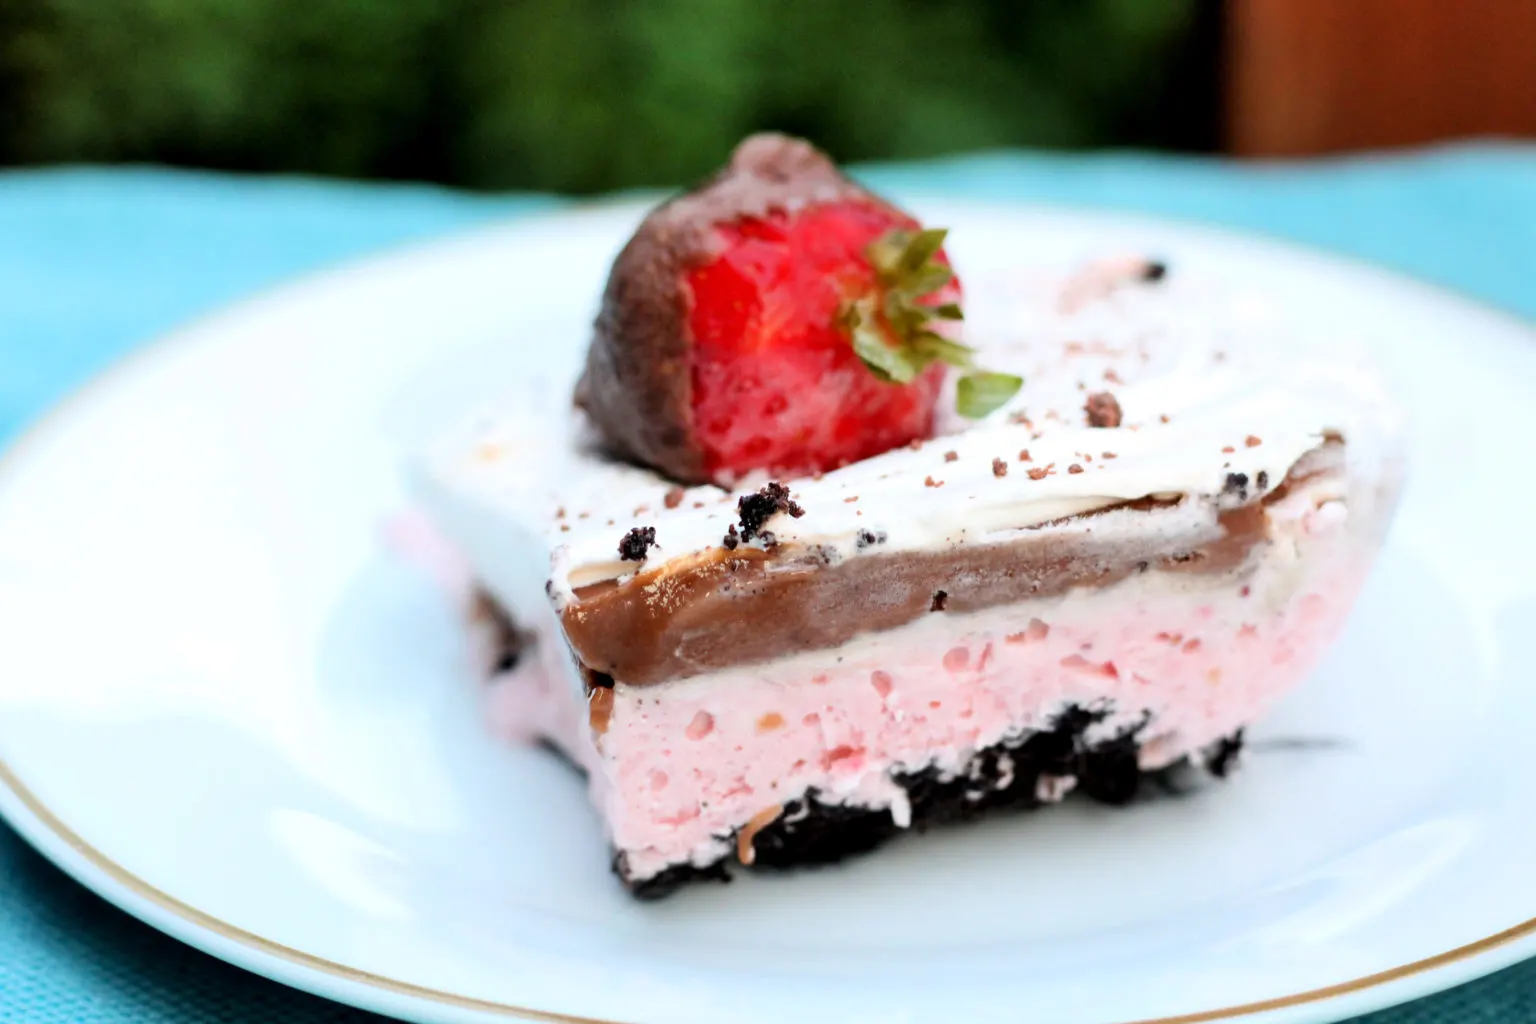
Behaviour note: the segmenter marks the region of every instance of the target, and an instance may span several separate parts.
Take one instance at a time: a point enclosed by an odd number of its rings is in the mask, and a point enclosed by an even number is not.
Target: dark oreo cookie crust
[[[1138,730],[1089,746],[1083,742],[1087,728],[1102,718],[1102,714],[1074,708],[1063,714],[1052,728],[1016,742],[999,744],[976,754],[963,774],[946,780],[934,769],[898,776],[895,781],[906,790],[911,807],[913,831],[921,833],[934,826],[973,820],[993,811],[1034,809],[1044,805],[1039,795],[1042,778],[1074,778],[1076,791],[1098,802],[1119,806],[1132,802],[1150,781],[1172,790],[1177,775],[1194,767],[1186,762],[1152,772],[1140,769]],[[829,864],[869,851],[907,830],[895,826],[888,812],[820,802],[815,794],[787,805],[781,817],[754,835],[755,866],[777,868]],[[637,899],[660,899],[695,881],[729,882],[735,854],[706,866],[676,865],[648,879],[630,879],[622,854],[615,858],[614,870]],[[1207,750],[1202,768],[1220,778],[1228,775],[1244,742],[1241,730]]]

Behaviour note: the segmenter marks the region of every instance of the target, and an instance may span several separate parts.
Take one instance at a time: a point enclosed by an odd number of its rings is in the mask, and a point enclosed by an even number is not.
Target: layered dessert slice
[[[1138,256],[1081,268],[1025,268],[974,287],[963,345],[959,288],[936,233],[849,182],[803,142],[757,136],[704,188],[655,210],[615,263],[574,407],[532,394],[478,417],[424,459],[416,476],[425,509],[474,570],[491,718],[504,733],[550,742],[587,773],[623,882],[644,896],[739,865],[832,861],[905,830],[998,808],[1049,805],[1075,792],[1116,804],[1132,799],[1145,775],[1185,764],[1221,776],[1233,766],[1244,730],[1308,672],[1339,630],[1387,529],[1402,466],[1396,416],[1372,376],[1325,345],[1302,343],[1256,301]]]

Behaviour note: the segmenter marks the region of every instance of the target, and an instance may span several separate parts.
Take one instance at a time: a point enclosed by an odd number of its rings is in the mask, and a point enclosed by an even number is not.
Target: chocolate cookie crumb
[[[856,539],[856,547],[861,550],[873,546],[884,543],[887,538],[886,533],[867,530],[860,530]]]
[[[930,607],[930,612],[943,612],[947,605],[948,595],[946,591],[942,590],[934,591]]]
[[[1260,470],[1256,477],[1256,485],[1262,491],[1267,491],[1269,480],[1269,474],[1265,471]]]
[[[1043,479],[1047,476],[1049,471],[1046,468],[1040,467],[1029,469],[1028,473],[1029,479],[1037,481]]]
[[[958,460],[958,453],[952,450],[945,452],[944,459],[946,463],[954,462]]]
[[[1227,473],[1223,489],[1224,493],[1235,494],[1242,500],[1247,500],[1248,494],[1247,490],[1249,481],[1247,474],[1239,472]]]
[[[1206,769],[1217,778],[1226,778],[1239,759],[1244,743],[1244,730],[1239,729],[1236,733],[1217,742],[1207,756]]]
[[[992,471],[994,476],[998,478],[1006,477],[1008,470],[1008,465],[1002,458],[994,458],[992,461]]]
[[[675,509],[681,505],[685,497],[686,491],[680,487],[673,487],[666,492],[663,503],[667,509]]]
[[[1074,463],[1069,465],[1068,470],[1068,474],[1080,474],[1084,472],[1083,468],[1080,464]]]
[[[756,493],[739,498],[737,508],[740,519],[740,540],[749,541],[758,536],[762,527],[771,517],[780,512],[786,512],[794,518],[804,516],[804,509],[791,499],[789,489],[777,481],[769,483]]]
[[[1165,262],[1158,260],[1149,260],[1143,267],[1141,275],[1142,280],[1149,283],[1161,281],[1165,278],[1168,272],[1168,267]]]
[[[1029,462],[1033,460],[1028,449],[1023,449],[1019,452],[1018,461],[1023,462]]]
[[[737,529],[735,525],[730,525],[722,541],[722,545],[728,550],[734,550],[738,547],[740,540]]]
[[[654,527],[635,527],[630,530],[619,543],[618,550],[621,560],[641,562],[645,560],[648,549],[656,544],[655,538],[656,532]]]
[[[1084,407],[1091,427],[1112,428],[1121,426],[1123,416],[1121,408],[1115,396],[1108,392],[1099,392],[1089,396]]]

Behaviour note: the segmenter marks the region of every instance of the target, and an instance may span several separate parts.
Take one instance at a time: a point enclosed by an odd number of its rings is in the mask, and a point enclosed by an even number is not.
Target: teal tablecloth
[[[361,253],[554,204],[548,197],[473,197],[430,188],[233,177],[143,170],[0,172],[0,445],[70,389],[133,346],[207,309],[284,278]],[[984,198],[1135,209],[1254,230],[1356,255],[1407,271],[1536,319],[1536,147],[1455,148],[1392,158],[1256,168],[1134,155],[1075,157],[999,154],[868,171],[878,185]],[[283,989],[176,944],[78,888],[0,825],[0,1021],[32,1024],[226,1021],[235,1024],[364,1022],[378,1019]],[[1535,960],[1472,985],[1372,1018],[1372,1024],[1536,1024]]]

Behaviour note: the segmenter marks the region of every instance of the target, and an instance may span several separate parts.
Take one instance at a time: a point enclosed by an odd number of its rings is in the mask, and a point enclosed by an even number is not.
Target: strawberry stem
[[[963,321],[963,312],[958,303],[950,302],[935,306],[922,303],[953,281],[953,270],[938,260],[948,229],[892,230],[870,244],[865,253],[877,275],[879,294],[844,304],[838,323],[848,334],[854,351],[877,378],[888,383],[906,385],[937,361],[969,372],[957,384],[957,411],[966,418],[980,419],[1004,405],[1022,387],[1022,379],[1014,375],[978,370],[974,364],[974,349],[946,337],[929,327],[931,321]]]

